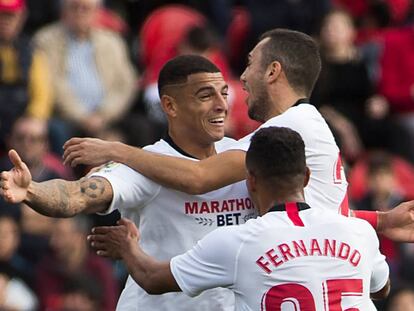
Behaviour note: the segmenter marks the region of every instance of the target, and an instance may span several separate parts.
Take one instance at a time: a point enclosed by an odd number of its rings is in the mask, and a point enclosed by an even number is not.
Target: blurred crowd
[[[248,118],[244,92],[238,78],[245,65],[247,54],[263,31],[278,27],[300,30],[315,37],[321,46],[323,69],[311,101],[325,117],[335,136],[345,161],[350,185],[349,194],[353,209],[387,210],[404,200],[414,199],[414,138],[414,0],[198,0],[178,1],[154,0],[0,0],[0,171],[11,169],[6,150],[14,148],[30,168],[34,181],[42,181],[54,178],[72,179],[86,173],[86,167],[74,169],[63,166],[60,159],[63,143],[72,136],[88,136],[122,141],[138,147],[153,143],[165,134],[166,122],[159,104],[157,79],[160,69],[170,58],[182,54],[200,54],[210,59],[220,68],[230,87],[227,135],[237,139],[254,130],[259,124]],[[117,219],[117,215],[80,217],[58,220],[41,216],[25,206],[13,206],[0,201],[0,310],[113,310],[125,278],[125,269],[118,263],[110,262],[96,256],[89,249],[85,238],[92,225],[111,224]],[[391,267],[391,276],[395,290],[379,310],[414,311],[414,245],[396,243],[381,237],[381,247]]]

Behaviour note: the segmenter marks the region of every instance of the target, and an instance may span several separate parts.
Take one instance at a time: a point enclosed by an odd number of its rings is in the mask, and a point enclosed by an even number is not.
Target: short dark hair
[[[304,143],[300,135],[291,129],[283,127],[267,127],[259,130],[255,133],[251,139],[251,143],[246,155],[246,165],[248,170],[258,177],[272,181],[276,180],[290,182],[299,176],[304,176],[306,169],[305,148]]]
[[[280,62],[285,73],[288,81],[292,88],[298,92],[303,92],[309,98],[321,70],[321,61],[318,44],[309,36],[301,32],[285,29],[274,29],[264,33],[260,38],[261,41],[267,38],[271,39],[262,46],[262,66],[267,67],[274,61]]]
[[[172,59],[165,64],[162,69],[159,75],[158,82],[158,89],[160,97],[163,95],[165,87],[172,84],[185,83],[189,75],[200,73],[216,73],[220,71],[216,65],[215,65],[206,58],[198,55],[182,55]]]
[[[369,155],[368,162],[368,175],[371,176],[379,173],[380,172],[388,172],[393,173],[393,171],[392,158],[390,154],[384,151],[374,151]]]
[[[212,31],[207,27],[195,26],[190,28],[187,33],[185,37],[185,43],[189,45],[193,50],[200,52],[204,52],[208,49],[217,45],[217,41]]]

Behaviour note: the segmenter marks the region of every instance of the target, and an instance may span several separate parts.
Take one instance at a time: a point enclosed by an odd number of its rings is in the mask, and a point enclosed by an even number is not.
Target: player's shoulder
[[[347,227],[351,228],[353,232],[359,233],[362,235],[375,235],[376,237],[376,233],[374,229],[367,221],[354,217],[349,217],[334,213],[333,212],[332,218],[344,226]]]
[[[217,228],[208,234],[221,243],[229,245],[233,243],[234,245],[242,243],[247,240],[253,238],[263,230],[263,223],[261,217],[248,220],[246,223],[240,225],[228,226]]]
[[[216,142],[215,143],[215,148],[218,153],[220,153],[230,149],[237,141],[235,139],[227,137],[223,137],[222,139]]]
[[[150,151],[156,153],[160,153],[170,155],[177,155],[177,151],[169,144],[163,139],[161,139],[159,140],[153,144],[143,147],[144,150]]]
[[[270,119],[261,125],[260,128],[271,127],[271,126],[286,127],[291,128],[295,130],[301,129],[305,129],[309,127],[309,122],[313,120],[318,120],[318,121],[322,118],[320,114],[314,106],[310,104],[303,103],[297,106],[294,106],[290,108],[283,113]]]

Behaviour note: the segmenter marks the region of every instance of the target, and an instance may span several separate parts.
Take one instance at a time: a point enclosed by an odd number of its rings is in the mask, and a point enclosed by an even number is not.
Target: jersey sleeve
[[[389,276],[389,267],[385,259],[385,256],[380,253],[379,246],[379,241],[377,236],[374,230],[368,223],[364,223],[366,226],[369,232],[367,236],[369,243],[372,247],[372,270],[370,286],[370,292],[373,293],[380,291],[386,284],[388,280]]]
[[[153,199],[159,193],[161,186],[123,164],[111,162],[96,172],[90,175],[90,177],[101,177],[107,179],[113,190],[113,199],[108,209],[100,214],[108,214],[117,209],[121,210],[124,209],[133,209],[131,208],[139,209],[143,207]]]
[[[234,282],[238,245],[231,234],[230,234],[232,227],[228,227],[215,230],[207,235],[201,240],[190,250],[183,254],[172,258],[170,264],[171,271],[177,283],[183,292],[190,296],[195,296],[207,289],[218,287],[231,287]]]

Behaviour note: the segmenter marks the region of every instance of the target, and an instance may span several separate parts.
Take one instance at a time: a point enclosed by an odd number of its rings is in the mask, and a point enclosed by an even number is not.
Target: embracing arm
[[[400,242],[414,242],[414,200],[404,202],[386,212],[376,211],[351,211],[352,216],[366,220],[371,224],[378,234],[382,235],[393,241]]]
[[[174,292],[181,291],[171,271],[169,262],[160,262],[143,252],[143,250],[137,246],[129,254],[128,252],[123,256],[123,260],[131,277],[150,295],[161,294],[168,292]]]
[[[245,179],[245,152],[240,150],[227,151],[200,161],[196,161],[163,155],[158,154],[117,142],[108,142],[97,139],[87,138],[73,138],[65,144],[65,153],[64,155],[65,163],[75,166],[79,164],[98,165],[110,161],[120,162],[132,168],[147,177],[164,186],[188,193],[193,194],[199,194],[208,192]]]
[[[99,256],[109,257],[113,259],[122,259],[124,262],[131,277],[149,294],[162,294],[168,292],[172,292],[181,291],[171,271],[169,261],[160,262],[145,253],[140,247],[138,243],[140,234],[137,228],[133,222],[122,217],[118,222],[118,226],[103,226],[93,228],[92,235],[88,235],[88,240]]]
[[[125,151],[119,153],[119,160],[125,164],[140,172],[147,177],[165,186],[181,191],[192,194],[200,194],[215,190],[244,179],[246,174],[245,163],[245,151],[227,151],[200,161],[195,161],[174,157],[170,157],[123,145]]]

